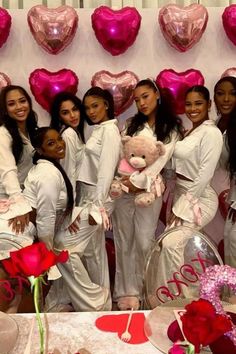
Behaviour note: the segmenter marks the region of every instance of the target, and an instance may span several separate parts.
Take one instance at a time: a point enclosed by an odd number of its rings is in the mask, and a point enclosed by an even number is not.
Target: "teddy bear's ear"
[[[121,138],[121,141],[123,145],[131,139],[131,137],[129,136],[125,136]]]
[[[155,143],[157,148],[159,151],[160,156],[164,155],[165,153],[165,148],[164,144],[160,141],[156,141],[156,143]]]

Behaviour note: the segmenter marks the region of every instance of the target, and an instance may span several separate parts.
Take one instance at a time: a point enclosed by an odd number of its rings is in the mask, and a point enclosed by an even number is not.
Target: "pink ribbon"
[[[110,229],[111,227],[111,223],[108,216],[106,211],[105,208],[100,208],[100,212],[102,217],[103,225],[103,226],[105,230],[106,231]]]
[[[187,192],[186,195],[186,199],[191,203],[193,211],[194,217],[194,221],[196,225],[201,226],[201,221],[202,217],[201,213],[201,209],[198,202],[198,198],[194,198],[191,194]]]
[[[159,176],[155,179],[154,184],[156,192],[157,197],[160,197],[163,193],[165,190],[165,186],[161,177],[158,175]]]
[[[0,214],[6,213],[9,209],[10,205],[14,203],[15,202],[9,199],[1,199],[0,202]]]

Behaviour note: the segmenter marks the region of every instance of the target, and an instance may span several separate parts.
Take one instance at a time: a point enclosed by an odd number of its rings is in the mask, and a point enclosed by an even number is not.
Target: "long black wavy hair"
[[[157,86],[155,82],[150,79],[145,79],[138,82],[135,88],[143,86],[147,86],[153,90],[154,92],[158,92],[160,94],[160,98],[157,101],[157,108],[155,124],[154,132],[155,132],[157,139],[163,142],[166,141],[167,143],[170,139],[170,135],[173,130],[179,131],[181,135],[181,121],[178,116],[174,114],[172,102],[173,100],[168,90],[166,89],[161,89]],[[131,119],[127,129],[127,135],[132,136],[138,131],[141,131],[148,119],[148,117],[142,113],[138,111],[138,113],[133,117]]]
[[[10,134],[12,138],[12,152],[14,156],[17,165],[22,155],[24,143],[19,131],[18,126],[16,121],[9,116],[7,108],[6,99],[8,93],[14,90],[19,90],[29,103],[30,111],[26,121],[26,129],[30,139],[31,140],[37,129],[37,114],[33,111],[31,98],[23,87],[14,85],[10,85],[5,87],[1,90],[0,97],[0,126],[4,125]]]
[[[59,132],[61,132],[68,128],[69,126],[64,123],[60,117],[60,109],[63,102],[67,101],[71,101],[80,112],[80,121],[78,127],[77,126],[76,131],[83,143],[85,143],[84,132],[84,111],[83,106],[81,101],[78,97],[73,94],[69,92],[60,92],[54,97],[50,110],[51,121],[50,125],[51,127]]]
[[[231,178],[236,177],[236,105],[230,113],[226,129],[226,142],[228,147],[229,153],[228,166],[227,166],[229,170]],[[216,93],[216,92],[220,84],[224,82],[230,82],[236,91],[236,78],[234,77],[228,76],[220,79],[216,84],[214,88],[214,98]]]
[[[40,127],[42,128],[38,128],[31,141],[32,142],[32,146],[34,147],[36,151],[34,154],[33,159],[33,163],[36,164],[39,159],[43,159],[51,162],[60,172],[61,173],[65,183],[67,192],[68,199],[67,202],[67,206],[66,213],[71,212],[74,205],[73,187],[66,173],[63,168],[57,160],[48,157],[38,153],[37,150],[41,148],[46,134],[47,134],[47,132],[54,129],[50,127]]]

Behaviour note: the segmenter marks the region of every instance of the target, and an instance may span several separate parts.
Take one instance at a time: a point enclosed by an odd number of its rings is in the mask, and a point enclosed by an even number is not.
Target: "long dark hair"
[[[33,110],[32,105],[32,101],[29,95],[23,87],[14,85],[10,85],[5,87],[1,90],[0,97],[0,126],[4,125],[10,134],[12,138],[12,152],[14,156],[17,165],[22,155],[24,142],[19,132],[18,126],[16,120],[12,119],[8,114],[6,99],[7,94],[11,91],[16,90],[20,91],[24,95],[27,100],[29,104],[30,110],[29,114],[26,120],[26,129],[29,135],[30,141],[37,128],[37,114]]]
[[[230,174],[231,178],[236,177],[236,125],[236,105],[234,108],[230,113],[226,129],[226,142],[228,146],[229,152],[228,167]],[[216,84],[214,88],[214,98],[216,93],[216,92],[220,84],[224,82],[230,82],[236,91],[236,78],[234,77],[227,76],[220,79]]]
[[[66,173],[63,168],[57,160],[47,157],[41,154],[40,154],[36,151],[34,154],[33,159],[33,163],[36,164],[39,159],[43,159],[51,162],[60,172],[61,173],[65,183],[67,192],[68,199],[67,202],[67,207],[66,211],[69,212],[72,210],[74,203],[73,188],[71,183]],[[47,132],[54,129],[50,127],[40,127],[42,128],[38,128],[37,132],[34,135],[32,139],[32,146],[36,149],[40,149],[42,146],[45,136]]]
[[[114,102],[112,94],[107,90],[96,86],[90,88],[85,94],[83,98],[83,104],[84,106],[85,98],[91,96],[101,98],[106,102],[107,106],[107,115],[109,119],[114,119]],[[93,124],[88,117],[85,111],[85,117],[88,123],[91,125]]]
[[[69,126],[64,123],[60,117],[60,109],[63,102],[67,101],[71,101],[80,112],[80,121],[78,126],[76,129],[76,131],[83,143],[85,143],[84,132],[84,112],[82,103],[80,99],[76,96],[69,92],[59,92],[54,98],[51,107],[50,111],[51,121],[50,125],[51,127],[59,132],[61,132],[68,128]]]
[[[145,79],[138,82],[135,88],[143,86],[147,86],[155,92],[160,92],[160,98],[158,103],[157,101],[157,108],[154,133],[155,132],[157,139],[163,142],[165,141],[169,142],[171,132],[174,130],[181,132],[181,123],[179,118],[175,114],[172,107],[172,99],[168,90],[161,89],[150,79]],[[127,131],[127,135],[132,136],[137,132],[142,130],[145,123],[149,118],[142,113],[138,111],[138,112],[131,120],[128,126]]]

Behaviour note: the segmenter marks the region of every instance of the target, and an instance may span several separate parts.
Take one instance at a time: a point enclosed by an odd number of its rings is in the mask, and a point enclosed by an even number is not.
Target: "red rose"
[[[27,277],[32,276],[37,277],[45,273],[50,267],[59,263],[65,263],[68,259],[68,251],[62,251],[57,255],[52,251],[48,250],[43,242],[39,242],[16,251],[10,252],[10,258],[1,261],[6,271],[12,276],[21,275]]]
[[[194,301],[190,304],[185,307],[186,311],[181,318],[183,326],[183,331],[187,340],[195,346],[195,352],[199,354],[201,345],[205,346],[213,342],[222,335],[228,331],[232,330],[232,323],[230,319],[224,315],[216,314],[215,308],[210,302],[206,300],[201,299],[197,301]]]

